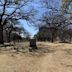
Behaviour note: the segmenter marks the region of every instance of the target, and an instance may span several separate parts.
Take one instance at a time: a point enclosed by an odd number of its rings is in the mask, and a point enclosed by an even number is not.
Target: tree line
[[[0,44],[4,44],[4,32],[5,30],[7,37],[9,43],[10,41],[10,37],[12,33],[16,33],[14,34],[19,33],[16,35],[19,35],[19,37],[22,32],[28,36],[28,32],[24,30],[26,29],[22,28],[24,27],[20,28],[19,26],[15,26],[19,24],[21,25],[20,20],[24,20],[28,23],[26,24],[29,24],[34,27],[38,29],[42,26],[43,26],[43,25],[48,27],[50,31],[51,35],[51,40],[54,41],[55,36],[58,35],[56,36],[60,36],[60,38],[66,39],[68,37],[64,38],[62,37],[65,37],[65,35],[67,36],[70,36],[70,41],[71,39],[71,29],[66,29],[72,24],[71,22],[71,18],[72,14],[70,10],[71,6],[70,8],[72,1],[70,0],[63,0],[61,1],[62,5],[60,6],[57,5],[61,2],[59,1],[57,2],[53,0],[38,0],[38,4],[41,6],[37,7],[41,9],[40,10],[35,8],[35,7],[29,4],[35,2],[35,0],[0,0]],[[51,27],[55,28],[52,31]],[[69,34],[70,35],[67,35],[65,34]],[[54,34],[56,33],[56,35]],[[69,16],[71,17],[68,17]]]
[[[38,18],[39,24],[38,23],[37,27],[39,30],[39,32],[33,37],[40,41],[48,41],[53,42],[59,40],[57,41],[64,42],[71,42],[72,40],[72,22],[71,18],[72,14],[70,10],[69,12],[69,10],[71,6],[72,1],[70,0],[62,0],[62,6],[60,6],[60,8],[53,7],[52,5],[48,5],[49,1],[48,3],[48,0],[47,1],[43,0],[45,4],[45,6],[44,6],[46,9],[45,14],[44,12],[39,20]]]

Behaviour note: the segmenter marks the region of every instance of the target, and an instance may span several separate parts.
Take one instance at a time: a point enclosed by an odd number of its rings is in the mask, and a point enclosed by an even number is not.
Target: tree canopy
[[[62,7],[64,15],[65,14],[67,14],[71,17],[69,17],[72,21],[72,0],[62,0]]]

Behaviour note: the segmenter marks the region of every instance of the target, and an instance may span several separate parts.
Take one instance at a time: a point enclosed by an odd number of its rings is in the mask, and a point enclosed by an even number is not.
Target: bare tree
[[[66,42],[71,43],[72,39],[72,29],[70,28],[64,28],[64,29],[60,31],[59,37],[61,42]]]
[[[15,35],[16,33],[20,36],[22,33],[25,34],[26,34],[26,30],[20,25],[7,24],[4,26],[4,30],[6,34],[6,37],[8,38],[4,38],[8,41],[6,42],[10,42],[11,40],[11,36],[14,32]],[[4,35],[5,35],[5,34],[4,33]]]
[[[50,37],[51,37],[51,42],[53,42],[56,37],[60,35],[60,31],[64,28],[71,24],[70,23],[64,15],[61,15],[61,14],[50,15],[50,16],[45,13],[44,15],[42,16],[42,18],[38,20],[41,21],[42,24],[40,24],[41,26],[46,26],[46,28],[48,28],[49,31],[47,33],[50,33]],[[42,24],[44,24],[42,25]],[[45,33],[45,32],[44,32]]]
[[[23,9],[28,5],[31,0],[0,0],[0,44],[3,44],[4,43],[3,38],[3,29],[7,22],[11,22],[14,23],[18,21],[20,19],[29,20],[29,17],[32,16],[34,11],[32,7],[28,10],[30,11],[24,11]]]
[[[35,20],[35,25],[34,23],[35,27],[40,28],[42,26],[47,26],[50,31],[51,35],[51,42],[53,42],[56,35],[60,35],[60,31],[64,28],[71,24],[69,20],[63,15],[65,14],[62,14],[62,10],[60,6],[57,4],[59,3],[53,0],[43,0],[41,1],[42,5],[42,9],[43,7],[45,11],[43,13],[39,19],[38,17],[36,22]],[[55,3],[54,5],[52,4]],[[56,5],[57,5],[57,6],[56,7]]]

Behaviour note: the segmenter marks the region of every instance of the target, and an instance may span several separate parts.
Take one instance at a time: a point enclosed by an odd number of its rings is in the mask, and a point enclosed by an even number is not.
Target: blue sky
[[[33,37],[38,31],[36,28],[30,25],[29,26],[25,20],[22,20],[20,21],[22,26],[30,33],[31,37]]]

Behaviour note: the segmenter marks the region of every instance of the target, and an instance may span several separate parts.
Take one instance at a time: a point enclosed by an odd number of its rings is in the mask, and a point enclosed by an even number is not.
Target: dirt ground
[[[28,43],[23,43],[17,44],[18,49],[19,47],[19,52],[16,52],[18,51],[12,49],[12,45],[11,47],[4,47],[6,48],[2,47],[0,49],[0,72],[72,72],[72,44],[59,43],[55,43],[41,42],[37,42],[38,50],[31,52],[28,51]]]

